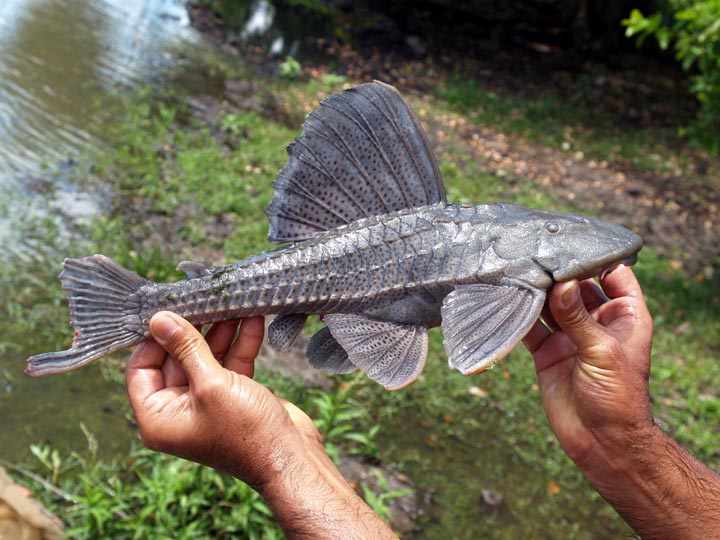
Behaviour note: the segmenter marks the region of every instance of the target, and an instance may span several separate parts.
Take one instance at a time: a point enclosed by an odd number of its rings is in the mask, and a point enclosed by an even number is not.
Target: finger
[[[541,318],[547,328],[551,331],[556,331],[560,329],[559,325],[558,325],[553,316],[548,303],[546,302],[541,311]]]
[[[574,280],[567,282],[559,283],[552,289],[550,299],[550,306],[555,319],[560,326],[577,348],[580,354],[586,353],[606,335],[603,329],[591,316],[583,302],[579,283]]]
[[[264,317],[251,317],[243,320],[236,340],[226,354],[224,364],[225,368],[251,378],[254,373],[254,361],[262,344],[264,333]]]
[[[592,312],[608,301],[608,299],[596,282],[592,279],[588,279],[580,282],[580,289],[582,300],[588,311]]]
[[[536,351],[533,356],[537,373],[555,373],[554,368],[560,365],[566,364],[569,359],[574,360],[577,355],[577,348],[568,335],[564,332],[555,332],[550,334]]]
[[[186,374],[178,362],[173,358],[166,354],[166,358],[162,368],[165,379],[165,383],[167,387],[184,387],[188,385],[188,379]]]
[[[234,338],[240,321],[236,320],[231,320],[212,325],[205,335],[205,338],[215,358],[222,364],[226,353],[231,345]]]
[[[187,375],[189,384],[205,379],[209,380],[211,376],[220,366],[214,361],[207,360],[214,357],[202,335],[187,321],[174,313],[163,311],[154,315],[150,322],[150,331],[155,339],[178,363]]]
[[[603,289],[608,298],[616,298],[626,296],[642,299],[642,290],[631,268],[621,264],[601,278],[600,282]]]
[[[166,386],[163,373],[161,369],[165,359],[166,352],[156,341],[150,340],[139,345],[129,359],[126,368],[126,382],[128,395],[132,406],[135,411],[151,395],[161,390]]]
[[[541,320],[537,320],[533,326],[523,339],[523,343],[531,354],[534,354],[552,333],[552,332]]]
[[[607,301],[607,298],[593,279],[589,279],[580,283],[582,299],[587,308],[591,312]],[[549,302],[546,302],[541,311],[541,317],[546,327],[553,331],[557,331],[561,328],[555,319],[549,306]]]

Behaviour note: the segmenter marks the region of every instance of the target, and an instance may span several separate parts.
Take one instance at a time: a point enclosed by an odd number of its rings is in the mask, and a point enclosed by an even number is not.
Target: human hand
[[[620,266],[599,280],[603,291],[592,280],[556,284],[549,296],[549,310],[542,315],[548,326],[538,322],[523,340],[534,357],[543,402],[550,424],[562,446],[590,482],[642,538],[649,540],[676,538],[691,540],[708,538],[708,531],[717,530],[720,519],[720,476],[693,457],[675,441],[660,430],[653,422],[648,390],[652,333],[652,320],[633,272],[628,267]]]
[[[150,327],[154,339],[140,345],[129,360],[126,373],[128,393],[135,413],[143,443],[150,448],[173,454],[229,473],[256,487],[268,481],[268,475],[292,455],[309,452],[324,455],[321,438],[310,418],[289,402],[277,397],[266,388],[253,380],[254,361],[263,340],[264,322],[262,316],[243,320],[236,339],[238,320],[214,324],[204,338],[192,325],[177,315],[163,311],[151,318]]]
[[[653,426],[648,390],[652,333],[652,319],[645,304],[640,287],[631,269],[621,265],[599,280],[602,291],[592,279],[581,282],[574,281],[556,284],[549,295],[549,311],[543,313],[547,326],[538,321],[524,339],[525,344],[534,357],[539,385],[548,419],[565,452],[587,473],[592,474],[590,462],[602,446],[630,444],[629,439],[641,437],[640,432]]]
[[[128,394],[135,413],[143,442],[149,448],[166,452],[207,465],[235,476],[255,487],[267,501],[289,540],[330,540],[390,539],[396,538],[387,525],[365,504],[345,481],[324,450],[321,437],[310,418],[292,404],[276,396],[262,385],[252,380],[255,359],[263,339],[264,323],[261,317],[245,319],[240,326],[237,339],[233,340],[238,322],[227,322],[214,325],[204,338],[189,322],[170,312],[160,312],[150,320],[150,330],[154,339],[139,346],[129,360],[126,372]]]

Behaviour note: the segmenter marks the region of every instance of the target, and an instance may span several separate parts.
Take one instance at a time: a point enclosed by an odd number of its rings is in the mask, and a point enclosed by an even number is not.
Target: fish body
[[[149,338],[149,319],[160,310],[174,311],[197,325],[255,315],[276,315],[268,330],[269,343],[281,352],[287,349],[302,329],[309,314],[323,315],[327,326],[311,339],[307,353],[312,366],[342,374],[358,369],[391,390],[410,384],[422,370],[427,352],[427,329],[441,325],[450,365],[466,374],[484,371],[508,353],[538,319],[548,290],[554,282],[595,276],[620,262],[632,259],[641,246],[640,237],[620,226],[589,217],[530,209],[508,203],[470,205],[447,203],[439,171],[419,121],[401,95],[389,86],[375,81],[329,97],[305,122],[302,135],[288,148],[288,162],[275,179],[275,197],[266,210],[270,223],[269,240],[290,245],[225,266],[207,266],[192,262],[180,263],[188,278],[174,283],[152,283],[100,255],[66,260],[60,277],[70,302],[75,338],[72,349],[30,357],[27,372],[34,376],[68,371]]]

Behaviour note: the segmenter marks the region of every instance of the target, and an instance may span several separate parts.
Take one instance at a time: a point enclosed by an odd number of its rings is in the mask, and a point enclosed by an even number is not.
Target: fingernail
[[[577,297],[579,293],[579,289],[578,282],[575,280],[565,283],[564,285],[565,289],[561,291],[560,302],[564,308],[568,308],[573,305],[576,301]]]
[[[600,276],[600,280],[602,280],[612,273],[624,266],[622,263],[620,263],[616,265],[603,271],[601,275]]]
[[[180,327],[171,314],[167,313],[160,313],[153,316],[150,322],[150,330],[156,340],[163,346],[167,344],[174,333],[181,328]]]

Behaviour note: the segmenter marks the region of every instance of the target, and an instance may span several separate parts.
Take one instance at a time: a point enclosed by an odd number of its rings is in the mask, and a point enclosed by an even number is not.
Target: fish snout
[[[559,265],[552,273],[554,280],[559,282],[575,279],[580,280],[598,276],[603,276],[621,264],[628,266],[634,265],[638,258],[637,254],[642,247],[642,240],[640,236],[622,227],[624,235],[614,238],[613,245],[598,253],[593,256],[588,253],[574,257],[565,264]]]

